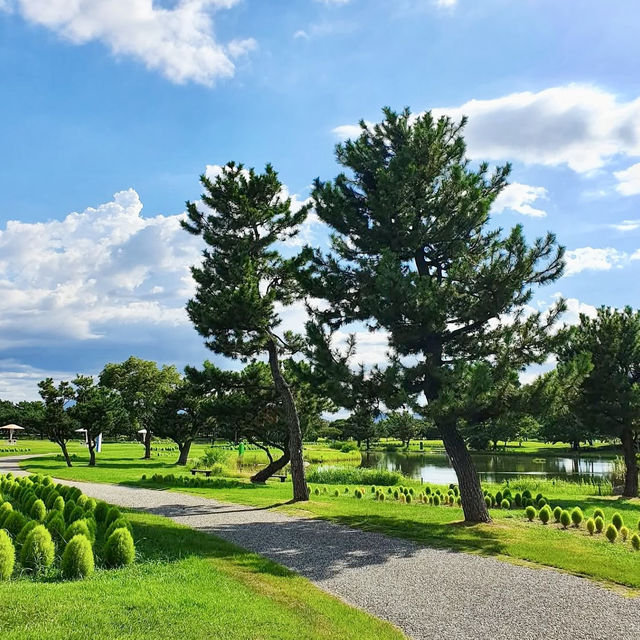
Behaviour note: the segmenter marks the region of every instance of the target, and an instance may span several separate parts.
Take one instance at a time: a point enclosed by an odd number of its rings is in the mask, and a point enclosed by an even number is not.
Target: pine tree
[[[201,266],[192,267],[192,274],[197,286],[195,297],[188,302],[187,311],[198,332],[204,337],[206,346],[217,354],[246,361],[267,354],[274,386],[281,400],[289,430],[289,443],[294,500],[308,500],[308,492],[303,461],[300,421],[293,394],[282,372],[281,357],[299,348],[299,342],[294,335],[277,333],[281,320],[276,307],[287,306],[300,299],[302,293],[295,277],[300,261],[298,257],[285,259],[278,250],[278,245],[296,236],[310,209],[307,205],[294,212],[274,169],[268,164],[263,174],[229,162],[214,179],[200,176],[204,192],[200,203],[187,202],[187,220],[183,222],[184,228],[191,233],[202,237],[206,245]]]
[[[512,370],[543,359],[548,348],[548,329],[563,308],[561,300],[548,315],[523,313],[532,296],[532,287],[553,281],[562,274],[563,254],[551,233],[529,246],[519,225],[506,234],[490,225],[489,212],[492,203],[505,186],[510,166],[498,167],[491,176],[485,163],[475,169],[467,162],[462,134],[465,120],[457,124],[445,117],[435,120],[430,112],[413,119],[408,110],[398,114],[386,108],[383,123],[370,127],[362,121],[360,137],[337,146],[337,160],[348,172],[339,174],[333,182],[316,181],[312,195],[318,217],[333,229],[332,250],[328,255],[308,248],[309,271],[303,280],[310,295],[326,300],[328,308],[315,311],[315,320],[332,330],[354,322],[364,323],[369,329],[387,331],[391,354],[406,392],[416,398],[422,392],[427,402],[420,411],[437,426],[458,478],[466,521],[490,521],[477,473],[459,429],[461,422],[469,419],[481,424],[486,419],[482,406],[460,405],[456,398],[476,373],[497,384]]]

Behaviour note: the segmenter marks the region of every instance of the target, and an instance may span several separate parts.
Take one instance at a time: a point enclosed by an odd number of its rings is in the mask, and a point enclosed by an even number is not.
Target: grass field
[[[91,578],[76,582],[41,583],[22,578],[0,584],[0,627],[3,640],[39,640],[44,637],[59,640],[98,638],[103,640],[140,639],[152,637],[156,639],[199,638],[238,640],[273,638],[285,640],[376,637],[382,639],[401,639],[403,635],[393,627],[337,600],[281,566],[209,535],[180,526],[165,518],[133,512],[128,516],[134,528],[139,562],[125,569],[96,572]]]
[[[428,545],[462,551],[494,555],[555,567],[603,581],[640,589],[640,553],[633,552],[629,542],[610,544],[603,535],[589,536],[583,524],[580,529],[561,530],[560,525],[526,521],[523,510],[492,510],[493,524],[468,526],[461,524],[462,510],[457,507],[432,507],[420,504],[407,505],[391,500],[380,502],[373,500],[368,487],[363,500],[352,498],[356,485],[349,485],[350,494],[343,494],[345,485],[337,485],[341,496],[333,497],[334,486],[328,486],[329,494],[312,495],[309,502],[298,505],[288,505],[291,495],[291,483],[270,482],[265,486],[252,485],[243,478],[217,478],[212,487],[203,488],[167,487],[175,491],[183,491],[224,501],[257,506],[271,506],[297,515],[322,518],[347,525],[409,539]],[[40,458],[23,463],[24,468],[35,473],[47,473],[60,478],[102,482],[113,482],[155,487],[160,485],[141,481],[142,474],[188,474],[173,465],[174,455],[146,461],[131,457],[138,452],[134,445],[106,445],[96,468],[89,468],[80,463],[70,469],[54,458]],[[640,500],[627,500],[610,496],[598,496],[596,486],[561,482],[524,480],[511,482],[512,492],[528,488],[535,494],[539,491],[549,498],[552,505],[569,509],[580,505],[588,518],[596,507],[602,508],[608,522],[616,511],[620,512],[631,532],[637,531],[640,517]],[[405,484],[419,490],[420,484],[406,480]],[[494,493],[499,487],[488,486]]]

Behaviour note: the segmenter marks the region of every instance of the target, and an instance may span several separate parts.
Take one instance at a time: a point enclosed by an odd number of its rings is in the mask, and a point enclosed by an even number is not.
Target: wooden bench
[[[278,479],[282,482],[285,482],[287,478],[287,475],[277,475],[275,474],[270,477],[272,478]]]
[[[210,477],[212,473],[212,470],[196,469],[191,469],[191,474],[195,476],[196,474],[201,473],[205,475],[206,477]]]

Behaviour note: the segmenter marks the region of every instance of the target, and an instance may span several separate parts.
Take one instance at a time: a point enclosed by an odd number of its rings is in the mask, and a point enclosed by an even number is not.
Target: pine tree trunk
[[[88,447],[89,448],[90,458],[88,466],[92,467],[96,466],[95,448],[92,444],[90,440],[89,442]]]
[[[147,428],[146,432],[144,436],[145,453],[143,459],[151,459],[151,431]]]
[[[268,479],[286,466],[290,459],[289,453],[286,450],[279,459],[270,461],[268,465],[253,476],[250,479],[252,483],[265,483]]]
[[[65,442],[60,442],[58,443],[61,449],[66,463],[68,467],[72,467],[72,463],[68,452],[67,447]]]
[[[267,343],[269,358],[269,363],[276,390],[282,400],[286,421],[289,427],[289,447],[291,466],[291,473],[293,488],[293,501],[306,501],[309,497],[309,491],[306,480],[303,460],[301,427],[292,392],[282,374],[278,357],[277,348],[274,340],[270,338]]]
[[[622,442],[626,467],[624,491],[622,495],[626,497],[637,497],[638,493],[638,465],[636,455],[636,451],[635,440],[633,432],[630,428],[624,428],[622,435]]]
[[[445,448],[457,476],[465,522],[473,523],[487,523],[491,521],[482,491],[479,477],[472,459],[464,441],[457,428],[454,424],[441,423],[437,422],[436,425],[442,437]]]
[[[191,445],[193,440],[188,440],[182,444],[178,443],[179,452],[179,456],[178,460],[176,464],[180,466],[185,466],[187,463]]]

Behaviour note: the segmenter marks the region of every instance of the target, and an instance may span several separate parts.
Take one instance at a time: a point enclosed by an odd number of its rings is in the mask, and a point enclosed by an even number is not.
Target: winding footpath
[[[535,640],[543,638],[603,640],[611,638],[640,638],[640,599],[625,597],[585,579],[552,570],[513,565],[494,558],[423,547],[410,542],[322,521],[289,516],[275,510],[223,503],[182,493],[81,482],[61,481],[79,488],[89,496],[122,506],[168,517],[179,523],[212,534],[267,557],[304,576],[320,587],[345,601],[397,626],[412,639],[446,638],[450,640]],[[17,465],[21,457],[0,458],[0,473],[24,474]]]

